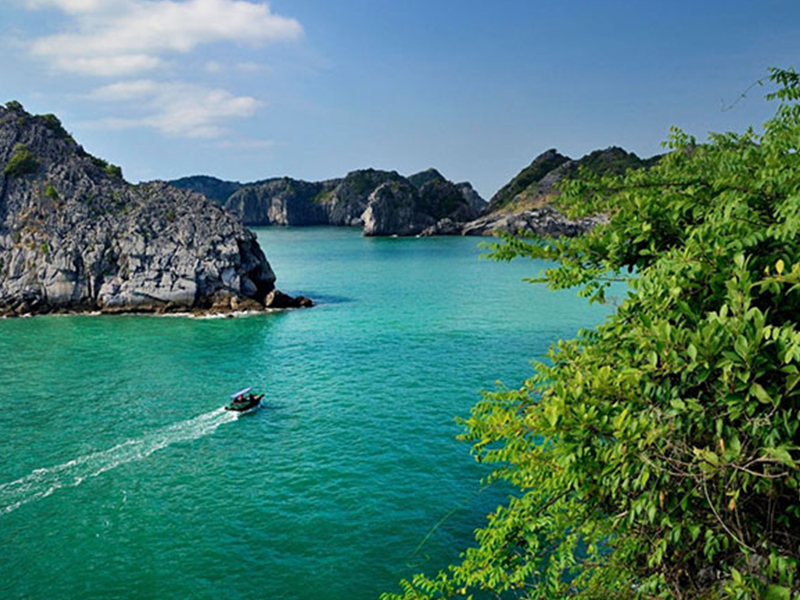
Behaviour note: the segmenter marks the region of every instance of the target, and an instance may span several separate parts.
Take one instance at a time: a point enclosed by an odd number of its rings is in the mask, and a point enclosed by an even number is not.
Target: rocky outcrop
[[[431,178],[417,188],[409,179],[385,183],[373,192],[363,217],[364,223],[364,234],[370,236],[397,235],[416,235],[444,220],[452,222],[461,222],[470,220],[480,215],[480,211],[472,207],[461,188],[442,178]]]
[[[197,310],[227,311],[263,308],[269,294],[275,290],[275,276],[253,233],[244,228],[239,218],[196,193],[184,191],[159,182],[135,186],[123,181],[120,169],[88,154],[69,136],[54,116],[31,116],[15,102],[0,108],[0,309],[2,315],[67,311],[154,312]]]
[[[179,188],[197,192],[204,195],[209,199],[220,205],[224,205],[228,198],[242,187],[242,183],[231,181],[227,181],[211,176],[199,175],[186,177],[171,181],[170,184]]]
[[[402,235],[414,235],[435,222],[432,216],[419,211],[420,197],[415,187],[408,181],[385,182],[371,194],[367,208],[363,215],[364,227],[364,235],[371,236]]]
[[[245,185],[229,197],[225,206],[251,225],[331,225],[363,227],[364,234],[371,236],[410,235],[490,235],[528,231],[550,236],[579,235],[603,220],[602,216],[575,221],[570,220],[550,207],[558,195],[558,184],[583,169],[596,174],[621,173],[628,169],[647,168],[659,160],[658,156],[645,160],[618,147],[591,152],[576,161],[552,148],[538,156],[511,181],[500,189],[488,205],[468,182],[453,184],[434,168],[404,177],[395,172],[370,169],[351,172],[345,178],[319,182],[307,182],[284,178]]]
[[[462,195],[474,217],[481,215],[486,211],[488,206],[486,202],[472,186],[470,182],[463,182],[455,184]]]
[[[469,183],[452,184],[433,168],[406,178],[393,171],[366,169],[350,172],[343,178],[317,182],[310,182],[283,177],[244,185],[231,194],[224,203],[225,207],[241,217],[246,225],[284,225],[297,226],[326,225],[364,227],[365,235],[415,235],[443,218],[464,221],[474,219],[482,213],[487,204]],[[396,190],[398,195],[393,202],[382,201],[390,189]],[[388,184],[394,187],[384,189],[376,197],[375,192]],[[179,181],[199,181],[203,178],[185,178]]]
[[[583,218],[577,221],[570,220],[552,207],[544,207],[540,209],[533,209],[511,214],[502,214],[494,213],[465,224],[461,230],[461,235],[476,236],[496,235],[500,233],[515,235],[530,233],[544,237],[574,237],[587,232],[599,224],[607,222],[607,218],[601,215]]]
[[[364,226],[364,215],[372,193],[387,182],[398,183],[405,179],[397,173],[372,169],[349,172],[344,179],[340,180],[332,191],[319,200],[327,212],[329,224],[341,226]]]
[[[233,194],[225,203],[226,208],[241,217],[245,224],[260,225],[306,226],[328,224],[328,213],[318,200],[334,186],[331,182],[312,183],[288,178],[279,178],[245,186]]]
[[[444,218],[423,231],[421,235],[476,235],[489,236],[504,233],[515,235],[526,232],[541,236],[555,237],[580,235],[606,220],[603,214],[574,221],[570,220],[549,205],[559,194],[557,184],[583,170],[600,175],[612,173],[620,174],[629,169],[647,168],[659,160],[658,156],[645,160],[620,148],[612,147],[603,150],[597,150],[575,161],[551,148],[538,156],[512,180],[496,193],[482,215],[472,221]]]
[[[487,212],[494,212],[510,208],[521,200],[521,196],[538,183],[550,173],[571,159],[561,154],[556,149],[550,149],[536,157],[529,166],[524,169],[515,177],[495,194],[490,201]]]
[[[618,147],[611,147],[594,151],[577,160],[573,160],[554,149],[550,149],[536,157],[533,162],[496,193],[491,200],[486,213],[516,213],[526,210],[540,208],[550,203],[558,194],[556,184],[565,179],[574,176],[581,169],[599,175],[612,174],[621,174],[630,169],[647,168],[659,160],[659,156],[643,160],[636,155]]]

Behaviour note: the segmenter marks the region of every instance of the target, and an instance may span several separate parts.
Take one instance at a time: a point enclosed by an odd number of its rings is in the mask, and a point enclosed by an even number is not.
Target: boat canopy
[[[253,388],[249,387],[235,393],[231,395],[230,398],[235,398],[243,395],[246,394],[252,390],[252,389]]]

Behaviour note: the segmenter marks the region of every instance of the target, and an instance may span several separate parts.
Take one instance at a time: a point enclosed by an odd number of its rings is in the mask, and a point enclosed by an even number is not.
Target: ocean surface
[[[454,560],[508,491],[491,488],[480,492],[485,469],[473,461],[455,420],[499,381],[514,388],[532,373],[530,360],[544,355],[549,344],[599,322],[611,308],[590,306],[573,291],[555,292],[522,282],[544,266],[530,262],[499,263],[483,260],[475,238],[370,239],[349,228],[259,229],[257,233],[284,292],[314,297],[317,308],[229,319],[132,316],[43,317],[0,321],[0,597],[4,600],[218,599],[367,600],[397,589],[397,581],[420,570],[432,572]],[[221,410],[229,394],[248,385],[267,394],[263,409],[241,417]]]

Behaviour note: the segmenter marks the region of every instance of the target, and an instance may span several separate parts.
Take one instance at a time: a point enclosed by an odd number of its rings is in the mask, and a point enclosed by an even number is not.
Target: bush
[[[384,598],[420,599],[449,597],[564,598],[757,599],[788,600],[800,598],[800,190],[800,77],[793,71],[771,71],[781,105],[762,133],[713,134],[705,145],[674,129],[667,154],[651,169],[604,177],[586,175],[563,184],[562,206],[574,216],[605,211],[612,221],[581,238],[527,241],[508,237],[494,248],[496,259],[523,257],[560,261],[539,278],[555,289],[582,285],[587,296],[600,301],[611,279],[628,279],[633,287],[618,310],[598,328],[554,347],[536,375],[519,389],[489,394],[473,409],[466,434],[479,460],[499,464],[490,479],[508,480],[519,492],[476,533],[477,546],[466,550],[460,563],[432,578],[420,575],[402,584],[403,594]]]
[[[100,158],[89,155],[94,165],[103,170],[104,173],[108,176],[121,179],[123,177],[122,168],[116,165],[111,164],[104,160]]]
[[[7,164],[4,170],[4,174],[9,177],[13,177],[22,176],[35,173],[39,169],[39,164],[34,154],[23,144],[17,144],[14,148],[12,155]]]
[[[65,139],[71,139],[71,137],[67,131],[64,128],[61,122],[56,115],[52,114],[45,114],[40,117],[51,131],[52,131],[59,137]]]

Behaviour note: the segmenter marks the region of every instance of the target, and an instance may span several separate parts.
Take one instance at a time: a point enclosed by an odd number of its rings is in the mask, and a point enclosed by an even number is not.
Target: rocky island
[[[648,167],[657,158],[644,160],[618,147],[610,147],[574,160],[552,149],[537,157],[510,182],[501,188],[487,204],[468,182],[452,183],[434,168],[406,177],[395,172],[370,169],[354,171],[339,179],[312,182],[283,177],[245,184],[204,176],[194,176],[172,181],[172,185],[201,193],[240,216],[245,224],[254,226],[275,225],[303,226],[326,225],[360,227],[366,236],[453,235],[491,236],[500,233],[518,234],[528,232],[551,237],[580,235],[606,219],[600,215],[572,221],[550,205],[557,195],[557,183],[576,174],[582,169],[601,174]]]
[[[133,186],[123,179],[121,169],[87,153],[62,126],[54,115],[32,116],[19,103],[11,102],[0,108],[0,316],[65,312],[224,312],[307,305],[311,301],[291,298],[274,289],[276,277],[255,237],[236,216],[197,193],[178,189],[161,182]]]
[[[303,226],[324,225],[362,227],[365,235],[373,236],[390,235],[416,235],[443,219],[466,221],[476,218],[484,211],[486,204],[468,182],[454,184],[433,168],[406,178],[394,171],[366,169],[351,172],[343,178],[312,182],[283,177],[246,184],[225,181],[205,176],[188,177],[171,182],[175,186],[203,193],[240,216],[245,224],[254,226],[273,225]]]

